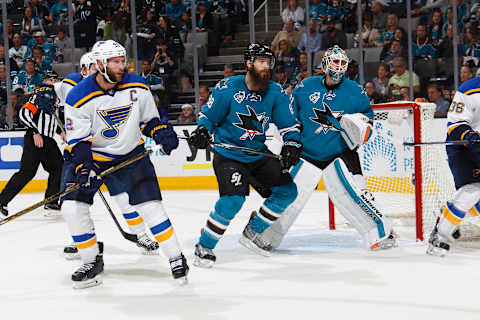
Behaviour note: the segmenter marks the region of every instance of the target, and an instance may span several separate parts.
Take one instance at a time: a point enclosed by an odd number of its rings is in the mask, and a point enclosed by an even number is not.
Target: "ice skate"
[[[200,245],[198,242],[195,246],[195,258],[193,264],[198,267],[205,268],[211,268],[215,262],[216,261],[216,257],[212,249],[206,248]]]
[[[143,234],[137,235],[137,246],[141,249],[141,253],[145,255],[158,255],[159,253],[159,243],[154,240],[150,239],[150,237],[145,233],[141,233]]]
[[[440,235],[438,231],[438,221],[437,223],[432,231],[428,240],[428,246],[426,252],[427,254],[437,256],[443,257],[447,254],[450,249],[451,245],[448,240]],[[460,233],[457,229],[452,235],[452,239],[457,239],[460,237]]]
[[[259,254],[267,257],[271,255],[272,248],[271,244],[264,239],[262,235],[256,232],[251,228],[250,221],[243,231],[241,238],[239,240],[240,244],[253,251]]]
[[[393,248],[398,246],[397,239],[398,239],[398,235],[392,230],[392,231],[388,237],[376,243],[370,247],[371,252],[372,251],[385,250]]]
[[[64,256],[66,260],[73,260],[80,259],[81,257],[75,244],[73,243],[64,247]],[[103,254],[103,250],[104,246],[103,242],[99,241],[98,244],[100,253]]]
[[[86,288],[99,285],[102,283],[102,278],[101,274],[103,273],[104,269],[103,255],[101,254],[96,256],[95,262],[84,264],[81,266],[73,273],[71,278],[73,283],[73,288],[78,289]]]
[[[44,214],[43,212],[44,217],[56,217],[60,215],[60,211],[61,207],[58,203],[53,202],[49,202],[44,205]]]
[[[187,274],[188,276],[189,269],[186,258],[185,258],[183,254],[181,254],[181,255],[172,259],[169,260],[173,278],[178,281],[181,285],[184,285],[188,283]]]

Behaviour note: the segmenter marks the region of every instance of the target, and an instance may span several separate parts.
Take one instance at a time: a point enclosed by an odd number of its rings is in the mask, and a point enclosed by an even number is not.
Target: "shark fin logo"
[[[252,140],[257,135],[264,135],[265,131],[265,127],[269,120],[269,117],[266,117],[264,112],[260,114],[256,114],[255,110],[251,106],[247,105],[248,114],[245,114],[237,112],[237,115],[241,123],[233,123],[233,125],[245,131],[245,132],[240,138],[240,140],[245,140],[248,136]]]

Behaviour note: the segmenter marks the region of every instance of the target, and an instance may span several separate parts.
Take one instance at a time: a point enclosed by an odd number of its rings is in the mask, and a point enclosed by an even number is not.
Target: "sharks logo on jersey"
[[[237,112],[236,113],[241,123],[233,123],[233,125],[245,131],[245,132],[240,138],[240,140],[245,140],[248,136],[252,140],[257,135],[264,135],[265,129],[264,131],[265,126],[268,122],[269,118],[265,116],[265,112],[257,115],[255,111],[251,106],[247,105],[248,113],[249,114],[245,114]]]
[[[343,113],[343,111],[332,111],[328,105],[322,100],[323,109],[313,108],[314,114],[315,112],[315,117],[309,117],[310,120],[320,125],[320,127],[315,130],[315,134],[319,134],[322,130],[325,135],[330,130],[339,131],[333,126],[332,120],[336,120],[336,123]]]
[[[217,83],[215,87],[220,90],[228,88],[227,81],[226,79],[223,79],[221,80]]]
[[[240,104],[245,100],[246,95],[245,91],[240,91],[236,93],[235,92],[234,97],[235,101]]]
[[[132,109],[132,104],[127,105],[106,110],[101,110],[97,111],[97,113],[109,128],[102,130],[102,136],[108,139],[114,139],[119,134],[118,127],[127,121]]]

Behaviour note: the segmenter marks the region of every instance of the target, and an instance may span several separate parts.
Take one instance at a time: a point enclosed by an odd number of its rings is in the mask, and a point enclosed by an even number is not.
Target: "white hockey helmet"
[[[88,76],[89,69],[91,65],[91,64],[95,64],[95,60],[94,60],[91,52],[86,52],[88,53],[83,54],[81,58],[80,59],[80,68],[82,69],[81,73],[84,78]],[[84,75],[83,68],[87,69],[86,70],[86,72]]]
[[[108,76],[107,69],[108,59],[116,57],[122,57],[122,56],[126,58],[126,51],[124,47],[120,44],[115,41],[111,40],[104,41],[99,41],[95,43],[91,51],[92,56],[95,62],[96,69],[103,75],[108,82],[113,83]],[[104,71],[102,72],[98,64],[98,60],[100,60],[104,67]]]
[[[344,50],[337,45],[328,49],[325,53],[322,59],[322,69],[326,75],[330,75],[329,76],[333,82],[337,83],[341,82],[348,68],[349,59],[346,54]]]

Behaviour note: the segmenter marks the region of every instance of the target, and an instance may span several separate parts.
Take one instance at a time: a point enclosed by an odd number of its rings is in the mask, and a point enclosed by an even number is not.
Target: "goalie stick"
[[[129,233],[123,230],[114,213],[107,201],[101,190],[100,191],[100,187],[97,192],[102,201],[113,220],[118,229],[121,234],[125,239],[135,243],[137,243],[137,236],[134,234]],[[62,132],[63,133],[65,134],[65,131],[64,126],[57,113],[55,112],[54,111],[54,115],[57,121]]]
[[[42,206],[49,202],[53,201],[80,188],[82,186],[79,184],[74,184],[62,192],[59,192],[43,200],[32,205],[31,206],[0,221],[0,226],[5,224]],[[112,173],[117,171],[122,168],[131,164],[149,155],[153,152],[155,152],[159,150],[163,152],[163,149],[161,145],[156,145],[151,148],[116,165],[104,171],[97,176],[100,178],[102,178]]]

